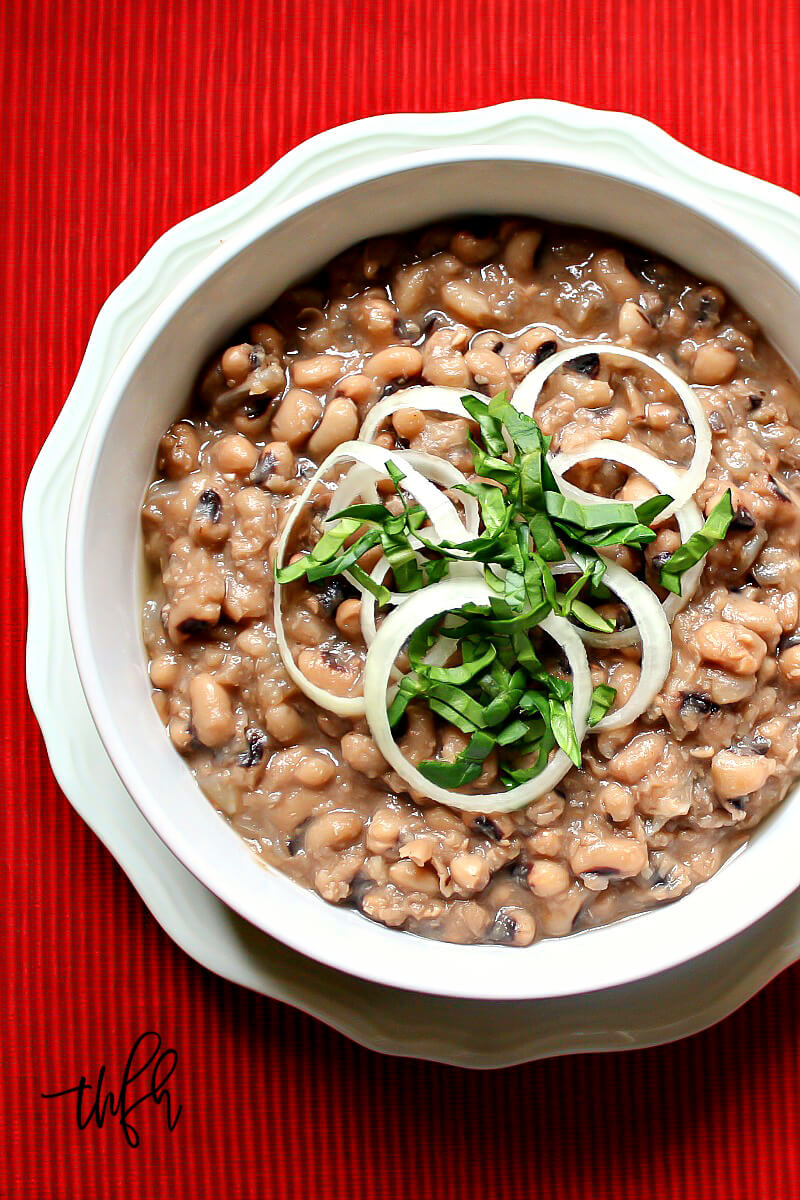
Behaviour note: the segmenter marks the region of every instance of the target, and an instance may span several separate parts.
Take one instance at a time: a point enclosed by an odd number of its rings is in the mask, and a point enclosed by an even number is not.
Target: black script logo
[[[74,1095],[76,1119],[79,1128],[84,1130],[93,1120],[100,1129],[108,1116],[118,1119],[128,1144],[134,1149],[140,1145],[139,1131],[130,1120],[131,1114],[144,1103],[149,1101],[161,1107],[169,1130],[174,1131],[182,1110],[180,1103],[173,1109],[173,1097],[166,1085],[177,1069],[178,1055],[174,1049],[162,1049],[162,1037],[154,1031],[147,1031],[136,1039],[127,1057],[116,1092],[109,1086],[105,1064],[100,1065],[94,1084],[84,1076],[73,1086],[49,1093],[41,1093],[42,1098],[51,1099]]]

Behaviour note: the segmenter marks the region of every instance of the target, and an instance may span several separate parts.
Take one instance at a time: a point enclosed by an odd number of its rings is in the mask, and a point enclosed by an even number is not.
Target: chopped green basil
[[[481,531],[463,543],[433,539],[427,511],[403,492],[403,466],[389,459],[385,468],[397,491],[392,505],[357,503],[327,518],[328,527],[310,551],[276,573],[282,585],[305,577],[312,583],[344,573],[383,607],[392,597],[388,586],[375,582],[358,563],[365,553],[378,545],[388,562],[393,591],[410,593],[444,578],[455,561],[480,563],[493,596],[489,605],[466,605],[459,613],[433,617],[413,632],[407,647],[410,669],[398,685],[388,712],[390,726],[397,728],[412,702],[418,702],[470,738],[466,747],[452,762],[432,758],[418,767],[427,780],[454,789],[478,779],[490,754],[496,753],[499,778],[508,789],[539,775],[557,746],[579,767],[582,754],[574,726],[571,682],[545,668],[531,634],[551,611],[601,634],[613,631],[614,625],[594,607],[610,598],[601,548],[626,545],[640,551],[655,538],[653,523],[673,500],[658,494],[637,505],[610,500],[585,505],[563,494],[546,458],[551,444],[534,419],[517,411],[502,394],[488,402],[468,393],[461,400],[473,423],[469,440],[476,477],[457,489],[478,500]],[[718,503],[703,526],[672,554],[659,573],[662,586],[679,595],[681,576],[726,535],[734,513],[730,490]],[[615,703],[616,689],[605,683],[593,689],[588,725],[595,726]],[[432,665],[425,660],[440,638],[450,639],[453,651],[444,665]],[[550,566],[570,557],[579,572],[566,585]]]
[[[679,596],[681,592],[681,580],[684,573],[702,559],[712,547],[726,536],[734,515],[732,494],[729,488],[716,505],[699,531],[691,535],[687,541],[677,548],[660,570],[660,581],[663,587]]]

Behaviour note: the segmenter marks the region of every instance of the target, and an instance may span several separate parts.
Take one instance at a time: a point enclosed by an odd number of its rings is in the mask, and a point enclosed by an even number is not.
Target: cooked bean
[[[298,782],[307,787],[318,788],[325,786],[336,776],[336,765],[329,757],[320,753],[309,753],[302,758],[295,769],[294,775]]]
[[[249,483],[263,486],[272,493],[283,493],[289,489],[289,482],[294,478],[296,466],[296,458],[286,441],[272,441],[267,444],[261,452],[258,460],[249,477]]]
[[[711,765],[711,771],[714,788],[720,799],[729,799],[750,794],[760,789],[775,770],[774,760],[765,756],[739,753],[729,750],[720,750],[714,755]]]
[[[361,666],[352,659],[346,659],[316,646],[302,651],[297,661],[303,674],[314,684],[339,696],[346,696],[360,693]]]
[[[366,843],[369,850],[374,854],[384,854],[397,843],[401,828],[401,820],[398,814],[386,808],[379,808],[374,813],[369,823],[366,834]]]
[[[781,634],[781,626],[777,615],[769,605],[733,595],[726,603],[722,611],[723,618],[730,623],[742,623],[764,640],[768,646],[774,648]]]
[[[618,328],[620,336],[628,339],[632,345],[646,344],[655,338],[656,332],[640,306],[631,301],[626,301],[621,307],[618,320]]]
[[[536,923],[533,915],[526,910],[518,906],[509,905],[498,910],[495,921],[489,936],[493,941],[520,946],[527,946],[533,942],[536,932]]]
[[[352,594],[353,589],[344,577],[332,577],[319,581],[314,587],[314,596],[309,598],[309,606],[315,611],[322,611],[329,617],[334,615],[347,596]]]
[[[629,820],[633,812],[635,801],[634,795],[630,788],[614,782],[605,782],[601,787],[599,793],[600,800],[605,810],[613,822],[623,822]]]
[[[477,265],[486,261],[496,252],[498,243],[492,237],[478,237],[468,231],[462,231],[455,234],[452,239],[450,245],[451,252],[467,265]]]
[[[200,448],[200,440],[193,426],[188,421],[181,421],[174,424],[171,428],[160,440],[158,454],[158,472],[171,479],[183,478],[197,467]]]
[[[640,476],[632,475],[625,483],[618,493],[617,498],[636,505],[657,494],[657,490],[651,483]]]
[[[539,230],[527,229],[513,234],[506,245],[503,256],[503,263],[511,275],[523,281],[529,280],[533,274],[536,255],[542,240],[542,234]]]
[[[595,254],[592,268],[594,277],[604,288],[614,300],[621,304],[627,301],[638,300],[642,287],[641,283],[628,268],[623,254],[617,250],[606,250],[600,253]]]
[[[663,733],[645,732],[635,736],[627,746],[614,755],[609,764],[609,771],[614,778],[623,784],[633,784],[641,781],[663,756],[666,748],[666,739]]]
[[[779,546],[766,546],[762,551],[752,569],[751,573],[754,580],[762,587],[776,587],[793,591],[800,576],[800,558],[795,554]]]
[[[222,372],[226,380],[231,384],[237,384],[244,381],[252,369],[251,356],[253,348],[250,344],[245,343],[228,348],[223,355],[221,361]]]
[[[259,629],[257,625],[247,625],[236,638],[236,646],[243,650],[243,653],[251,655],[255,659],[263,658],[271,646],[264,629]]]
[[[361,600],[353,598],[344,600],[337,609],[335,620],[337,627],[349,640],[353,641],[361,639],[360,617]]]
[[[578,844],[569,855],[570,866],[575,874],[595,873],[612,875],[621,878],[631,877],[639,874],[647,865],[648,857],[646,844],[626,835],[611,834],[584,844]]]
[[[409,859],[404,859],[390,865],[388,872],[389,878],[395,886],[406,892],[419,892],[429,896],[439,896],[439,885],[437,875],[427,867],[419,867]]]
[[[261,761],[268,743],[268,737],[263,730],[256,728],[248,728],[245,734],[247,742],[247,748],[239,757],[237,761],[238,765],[246,769],[258,765]]]
[[[722,620],[712,620],[703,625],[696,631],[695,643],[701,656],[707,661],[716,663],[737,675],[752,675],[758,670],[765,656],[767,648],[763,639],[751,629]]]
[[[199,740],[205,745],[213,748],[223,745],[232,737],[235,731],[235,721],[228,692],[209,673],[200,673],[192,678],[189,685],[189,696],[192,713],[192,725]]]
[[[796,644],[782,651],[778,659],[778,666],[782,676],[792,687],[796,688],[800,687],[800,645]]]
[[[419,375],[423,367],[423,357],[419,350],[410,346],[391,346],[374,355],[365,363],[364,374],[383,385],[398,379],[409,380]]]
[[[489,882],[490,870],[487,861],[482,855],[475,853],[463,853],[454,857],[450,864],[451,879],[461,895],[482,891]]]
[[[490,319],[491,311],[489,304],[485,296],[473,286],[465,282],[452,280],[445,283],[442,289],[442,297],[444,304],[452,310],[459,319],[478,325],[484,324]]]
[[[275,357],[281,357],[284,352],[284,338],[274,326],[262,321],[251,326],[249,331],[252,342],[261,345],[268,355]]]
[[[510,394],[512,390],[512,380],[507,368],[505,361],[500,355],[486,349],[471,349],[464,356],[465,362],[471,373],[476,384],[482,387],[486,387],[490,396],[494,396],[504,391]]]
[[[358,405],[362,405],[375,398],[378,389],[375,380],[364,374],[358,373],[345,376],[337,382],[335,392],[345,396],[352,400]]]
[[[660,402],[651,402],[645,406],[645,419],[648,426],[652,429],[664,432],[680,422],[679,412],[674,406]]]
[[[333,399],[326,408],[319,425],[309,438],[308,451],[314,458],[321,461],[342,443],[353,439],[356,435],[360,424],[357,409],[352,400],[342,397]]]
[[[372,738],[367,735],[353,731],[345,734],[341,741],[342,753],[346,761],[353,769],[370,778],[375,778],[382,774],[387,768],[386,763]]]
[[[357,299],[352,306],[352,316],[353,324],[360,328],[366,333],[377,339],[383,339],[393,334],[396,321],[398,317],[398,309],[384,296],[379,295],[373,290],[364,295],[362,299]]]
[[[409,441],[420,435],[425,428],[426,422],[425,414],[416,408],[402,408],[392,415],[392,423],[399,437]]]
[[[401,313],[410,314],[420,309],[431,292],[433,284],[430,268],[427,263],[422,262],[397,272],[393,280],[392,291],[398,308]]]
[[[216,464],[222,473],[247,474],[254,468],[260,453],[249,439],[240,434],[235,434],[224,437],[217,442],[213,451]]]
[[[299,446],[308,438],[322,414],[323,408],[319,399],[310,392],[299,388],[291,388],[284,398],[272,423],[272,434],[275,439],[286,442],[290,447]]]
[[[468,342],[468,331],[458,327],[438,330],[428,338],[423,349],[423,374],[430,383],[439,386],[468,387],[472,381],[461,350]]]
[[[735,352],[717,341],[710,341],[702,344],[697,351],[693,367],[693,374],[695,382],[705,385],[716,385],[728,382],[735,373],[738,367],[738,358]]]
[[[267,710],[265,717],[265,722],[267,730],[272,737],[281,744],[289,744],[297,741],[303,730],[303,721],[301,716],[293,706],[287,703],[280,703]]]
[[[547,898],[561,894],[567,890],[571,881],[571,875],[567,868],[561,863],[546,859],[539,859],[532,863],[527,877],[530,888],[538,896]]]
[[[292,365],[292,380],[295,388],[304,389],[325,389],[337,381],[343,373],[345,368],[345,360],[340,356],[328,354],[324,354],[302,360],[295,360]]]
[[[354,811],[335,810],[318,816],[311,822],[305,835],[305,847],[308,855],[315,855],[326,850],[339,850],[345,846],[354,842],[360,836],[363,826],[363,819]]]
[[[596,378],[599,372],[600,366],[599,354],[593,352],[579,355],[569,361],[566,365],[569,370],[573,371],[592,379]]]
[[[150,667],[150,680],[155,688],[165,689],[173,686],[177,680],[180,672],[180,667],[177,659],[172,653],[167,653],[151,660]]]

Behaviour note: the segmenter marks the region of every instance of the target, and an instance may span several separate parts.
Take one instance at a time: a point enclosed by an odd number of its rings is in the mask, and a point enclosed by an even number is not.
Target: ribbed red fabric
[[[25,596],[18,517],[24,479],[68,391],[99,305],[163,229],[243,186],[298,141],[330,125],[387,110],[446,110],[538,95],[643,114],[704,153],[791,188],[800,188],[800,5],[794,0],[427,0],[331,0],[315,2],[202,0],[2,0],[1,259],[5,298],[0,369],[5,426],[0,438],[0,469],[9,517],[0,545],[5,617],[0,624],[0,686],[6,718],[0,724],[3,1004],[0,1194],[25,1200],[180,1197],[440,1200],[448,1196],[725,1200],[800,1196],[798,969],[786,973],[740,1012],[710,1032],[671,1047],[625,1055],[574,1058],[486,1075],[381,1058],[282,1006],[229,986],[195,965],[162,934],[119,869],[56,789],[24,691]],[[184,1112],[172,1135],[155,1107],[139,1110],[141,1146],[130,1150],[115,1122],[78,1131],[70,1103],[39,1100],[39,1091],[73,1083],[103,1062],[118,1070],[135,1036],[156,1028],[181,1056],[175,1088]]]

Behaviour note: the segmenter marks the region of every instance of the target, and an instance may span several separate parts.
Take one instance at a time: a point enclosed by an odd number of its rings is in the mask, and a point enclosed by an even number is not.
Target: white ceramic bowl
[[[588,168],[577,137],[574,150],[538,155],[535,149],[441,148],[353,172],[246,221],[157,308],[125,353],[100,402],[87,434],[71,500],[67,539],[67,598],[72,639],[83,686],[102,740],[123,782],[149,822],[177,857],[213,892],[252,923],[319,961],[374,981],[431,993],[472,998],[517,999],[562,996],[617,985],[668,969],[725,941],[766,913],[800,885],[800,805],[790,798],[756,834],[746,849],[708,882],[675,904],[605,928],[535,944],[527,950],[443,944],[385,929],[348,909],[332,906],[256,860],[238,836],[215,814],[167,738],[151,702],[140,628],[139,505],[151,474],[157,438],[183,407],[200,364],[242,322],[268,305],[285,288],[355,241],[461,212],[517,212],[588,225],[639,241],[725,287],[758,319],[789,362],[799,366],[793,347],[800,316],[800,264],[779,264],[759,240],[759,231],[716,221],[712,203],[691,180],[658,181],[646,170]]]

